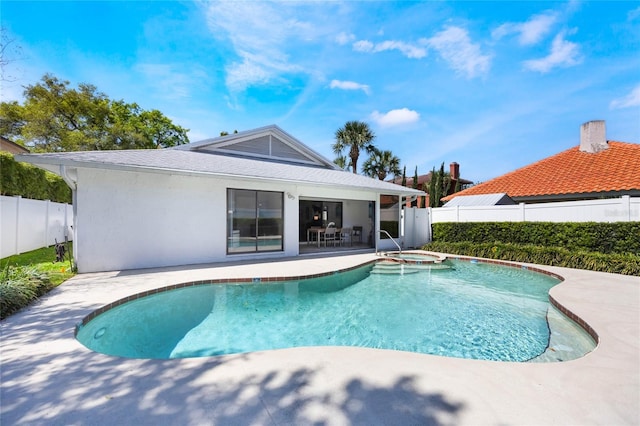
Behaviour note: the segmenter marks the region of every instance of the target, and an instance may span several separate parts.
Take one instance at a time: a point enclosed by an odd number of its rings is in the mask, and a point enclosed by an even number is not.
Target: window
[[[283,193],[277,192],[231,189],[227,189],[227,209],[228,213],[227,226],[227,253],[241,253],[271,251],[283,251]]]

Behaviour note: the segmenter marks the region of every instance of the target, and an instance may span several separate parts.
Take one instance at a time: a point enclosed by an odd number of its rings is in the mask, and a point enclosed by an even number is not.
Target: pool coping
[[[120,423],[163,424],[387,424],[391,423],[450,424],[577,424],[632,424],[640,422],[640,353],[640,278],[561,268],[515,263],[528,268],[538,268],[566,278],[551,290],[550,297],[590,327],[600,337],[597,349],[578,360],[556,363],[512,363],[458,359],[386,350],[336,347],[298,348],[206,358],[171,360],[142,360],[111,357],[88,351],[73,338],[74,326],[92,311],[121,297],[184,281],[187,274],[194,283],[206,277],[248,278],[259,274],[266,277],[301,276],[352,267],[377,258],[372,253],[334,257],[277,260],[256,264],[212,265],[79,275],[64,283],[34,305],[1,322],[0,424],[107,424]]]

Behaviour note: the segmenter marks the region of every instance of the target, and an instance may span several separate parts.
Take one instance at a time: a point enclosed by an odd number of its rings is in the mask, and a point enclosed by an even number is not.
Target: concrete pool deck
[[[0,425],[104,425],[125,424],[148,425],[325,425],[548,424],[593,424],[616,425],[640,423],[640,278],[554,267],[538,267],[565,277],[565,281],[550,291],[555,300],[587,322],[600,337],[597,349],[578,360],[554,363],[511,363],[450,358],[396,351],[345,347],[298,348],[205,358],[158,360],[117,358],[91,352],[74,339],[74,326],[95,309],[129,295],[173,284],[202,279],[307,275],[351,267],[375,259],[374,254],[292,259],[251,264],[211,265],[78,275],[64,283],[33,305],[1,322]]]

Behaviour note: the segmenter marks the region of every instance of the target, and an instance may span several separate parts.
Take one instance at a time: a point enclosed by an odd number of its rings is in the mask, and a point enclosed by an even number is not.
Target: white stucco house
[[[382,249],[393,248],[392,241],[380,239],[380,195],[408,197],[425,194],[423,192],[341,170],[330,161],[278,127],[274,125],[166,149],[146,150],[74,152],[18,155],[17,160],[34,164],[62,176],[73,190],[74,220],[74,256],[79,272],[120,270],[300,255],[300,247],[307,244],[309,227],[334,222],[337,227],[361,227],[365,244]]]

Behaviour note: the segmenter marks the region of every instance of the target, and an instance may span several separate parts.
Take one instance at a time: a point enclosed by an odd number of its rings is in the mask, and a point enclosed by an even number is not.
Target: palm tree
[[[363,149],[369,153],[373,151],[374,147],[373,142],[375,135],[366,122],[348,121],[345,126],[337,130],[335,134],[336,141],[332,146],[334,153],[338,156],[343,156],[343,151],[348,150],[348,156],[351,160],[350,164],[352,168],[353,173],[357,173],[357,163],[361,149]]]
[[[340,155],[333,160],[334,164],[335,164],[340,168],[346,171],[348,171],[351,165],[350,166],[350,162],[345,155]]]
[[[374,149],[369,158],[363,163],[363,173],[368,176],[372,177],[376,177],[380,180],[384,180],[388,174],[396,175],[400,173],[399,163],[400,161],[398,157],[392,154],[391,150],[386,150],[382,151],[374,148]]]

